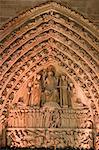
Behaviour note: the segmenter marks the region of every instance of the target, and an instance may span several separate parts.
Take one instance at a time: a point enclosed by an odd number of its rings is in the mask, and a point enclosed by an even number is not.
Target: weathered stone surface
[[[0,105],[0,129],[2,145],[6,144],[5,140],[7,135],[11,136],[8,141],[13,146],[20,146],[24,147],[31,137],[31,136],[22,131],[29,128],[36,130],[38,128],[43,128],[43,135],[48,134],[47,145],[53,143],[53,138],[58,134],[64,138],[68,136],[70,137],[68,143],[70,145],[77,145],[78,147],[82,147],[88,148],[92,146],[98,148],[98,134],[99,112],[99,41],[99,34],[96,27],[88,20],[74,11],[57,3],[51,2],[31,9],[19,15],[4,25],[0,30]],[[74,129],[79,131],[75,133],[76,142],[69,136],[74,133]],[[36,138],[37,145],[41,146],[42,140],[41,136],[40,139]],[[25,140],[20,140],[25,133],[27,139]],[[63,140],[58,144],[64,147],[65,146]],[[73,131],[67,132],[67,128],[73,129]],[[33,134],[32,138],[34,138],[37,131]],[[61,135],[60,130],[63,129],[64,131]],[[55,141],[54,146],[59,140],[59,139]],[[34,143],[32,139],[30,145]],[[51,140],[51,138],[50,133],[53,135]],[[79,136],[79,143],[77,140]],[[50,128],[52,132],[49,132]],[[53,131],[57,130],[57,132]]]

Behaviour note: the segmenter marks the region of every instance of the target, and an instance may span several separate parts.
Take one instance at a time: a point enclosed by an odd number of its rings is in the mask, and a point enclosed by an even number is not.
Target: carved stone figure
[[[35,79],[33,80],[35,81],[33,81],[28,84],[29,92],[28,91],[29,97],[29,105],[32,106],[40,106],[41,92],[40,78],[42,76],[38,75],[37,75]],[[32,82],[33,82],[33,83],[32,84]]]
[[[71,106],[71,95],[72,91],[71,86],[66,76],[64,75],[62,75],[60,81],[60,101],[61,105],[69,107]]]
[[[59,98],[57,88],[57,80],[52,71],[50,71],[49,70],[48,75],[46,79],[44,84],[45,86],[45,90],[44,95],[45,93],[45,98],[46,102],[59,102]]]
[[[71,96],[72,98],[72,88],[73,84],[68,81],[68,86],[67,90],[68,90],[67,94],[68,100],[68,107],[71,107],[72,105]]]
[[[61,105],[66,106],[68,106],[68,96],[67,98],[68,92],[67,94],[68,90],[67,92],[68,85],[67,81],[66,76],[63,76],[63,74],[60,80],[60,101]]]
[[[86,149],[92,147],[93,142],[98,150],[99,144],[99,119],[98,115],[99,101],[98,88],[99,84],[98,75],[98,46],[99,46],[97,37],[98,33],[95,29],[91,29],[92,26],[90,22],[68,8],[56,3],[49,4],[48,2],[47,9],[52,9],[46,12],[45,7],[39,6],[22,13],[21,15],[6,24],[0,31],[2,31],[1,36],[0,65],[1,63],[0,72],[0,96],[4,100],[0,102],[0,143],[6,139],[1,137],[4,133],[10,140],[11,146],[20,147],[35,147],[35,145],[40,147],[45,146],[63,147],[67,146],[82,147]],[[75,84],[74,89],[71,82],[62,72],[67,74]],[[57,70],[53,67],[49,69],[48,65],[52,63],[58,67]],[[88,113],[84,108],[86,103],[89,111]],[[44,66],[46,69],[40,72],[38,71]],[[38,7],[42,13],[35,15],[32,14],[40,11]],[[74,111],[71,102],[76,103],[74,106],[75,110]],[[92,130],[96,130],[94,135],[92,138]],[[28,81],[32,75],[34,78]],[[39,72],[40,73],[35,75],[35,72]],[[52,11],[53,8],[58,11]],[[66,12],[66,15],[60,12]],[[30,15],[32,18],[29,22]],[[6,123],[8,127],[6,131]],[[75,108],[80,108],[79,111]],[[96,117],[98,122],[95,121]],[[16,25],[18,26],[16,31]],[[10,112],[10,106],[12,110]]]

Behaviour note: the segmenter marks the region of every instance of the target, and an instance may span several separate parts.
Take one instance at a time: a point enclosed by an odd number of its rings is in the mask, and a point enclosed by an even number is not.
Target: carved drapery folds
[[[93,24],[82,16],[65,6],[63,6],[54,2],[51,2],[31,9],[27,11],[22,13],[4,25],[0,30],[0,93],[0,134],[7,125],[7,121],[8,113],[14,107],[21,107],[23,112],[20,111],[20,108],[15,114],[16,118],[23,118],[29,113],[31,114],[32,109],[41,109],[44,107],[49,108],[66,109],[77,108],[81,108],[88,107],[91,114],[91,121],[86,122],[84,118],[84,123],[82,126],[90,128],[92,125],[95,129],[95,120],[99,120],[99,50],[99,39],[98,41],[99,34]],[[23,108],[27,108],[28,112],[27,114]],[[65,117],[63,113],[63,119],[68,122]],[[37,110],[39,115],[39,113],[43,114]],[[59,112],[57,117],[61,114]],[[94,133],[98,132],[96,129]],[[50,65],[55,67],[49,67]]]
[[[38,73],[34,75],[31,79],[28,80],[26,88],[23,90],[25,91],[23,95],[23,97],[19,97],[17,101],[17,98],[16,101],[13,103],[22,102],[28,106],[37,106],[41,107],[42,106],[46,103],[56,103],[60,105],[62,107],[66,106],[67,107],[72,107],[72,105],[71,98],[73,93],[72,90],[73,84],[67,76],[68,75],[62,74],[56,71],[54,66],[50,66],[46,69],[42,70]]]
[[[7,143],[10,146],[27,147],[25,146],[35,147],[35,145],[38,147],[48,147],[52,146],[57,147],[62,147],[69,146],[78,147],[89,148],[94,146],[92,141],[93,139],[93,126],[92,117],[89,109],[84,106],[83,107],[79,107],[79,109],[76,109],[72,103],[75,103],[74,98],[76,93],[72,91],[76,91],[73,83],[67,75],[60,71],[59,72],[60,68],[56,69],[53,65],[49,65],[48,67],[41,70],[37,73],[36,73],[27,81],[26,86],[24,89],[24,92],[23,97],[19,97],[15,102],[11,108],[10,106],[8,118],[7,123],[8,121],[7,138],[8,138]],[[42,135],[38,135],[41,134],[42,132]]]
[[[23,109],[19,107],[10,110],[8,120],[8,128],[7,133],[8,141],[8,145],[14,147],[12,146],[23,147],[36,147],[48,147],[52,146],[57,147],[64,147],[68,146],[88,148],[93,147],[93,132],[90,112],[88,108],[80,110],[76,110],[71,108],[64,108],[48,106],[48,105],[40,108],[37,107],[33,108],[29,107],[31,106],[24,107]],[[89,118],[86,117],[89,116]]]
[[[40,106],[41,94],[41,88],[40,77],[41,79],[40,75],[36,75],[36,77],[30,81],[29,82],[27,86],[28,90],[28,94],[27,92],[28,96],[27,101],[28,101],[28,105],[33,106]]]
[[[8,118],[8,127],[11,128],[73,128],[92,129],[93,127],[92,119],[89,111],[88,108],[82,109],[82,113],[79,109],[65,108],[60,108],[60,107],[56,105],[56,107],[51,105],[46,105],[41,108],[35,107],[36,108],[32,108],[28,106],[23,108],[22,106],[17,106],[17,108],[11,109],[10,110]],[[88,115],[88,119],[87,117]]]

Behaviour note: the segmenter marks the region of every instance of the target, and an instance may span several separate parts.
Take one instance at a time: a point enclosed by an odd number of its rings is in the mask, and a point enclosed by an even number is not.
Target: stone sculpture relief
[[[59,148],[68,144],[86,148],[91,147],[92,139],[91,135],[91,131],[84,129],[91,129],[95,123],[94,119],[95,120],[99,120],[99,94],[98,89],[99,85],[98,74],[99,69],[98,64],[99,56],[98,49],[99,43],[98,38],[98,33],[95,28],[88,20],[66,7],[60,5],[56,3],[50,3],[45,6],[54,8],[53,10],[47,12],[41,13],[39,11],[39,7],[43,11],[43,6],[40,6],[25,12],[16,17],[4,25],[0,30],[0,35],[1,39],[0,44],[0,109],[0,133],[7,125],[7,120],[10,128],[18,127],[18,129],[14,130],[9,129],[10,141],[9,142],[12,146],[16,146],[14,145],[25,147],[25,145],[33,146],[37,141],[37,145],[42,146],[58,145]],[[42,131],[42,137],[36,136],[42,130],[33,132],[34,136],[36,140],[30,140],[25,139],[20,141],[22,138],[21,134],[23,130],[18,131],[19,127],[25,128],[30,127],[36,128],[36,121],[39,128],[45,126],[48,128],[68,128],[69,126],[78,128],[83,128],[84,130],[75,131],[73,130],[67,132],[63,131],[62,134],[58,131]],[[45,72],[41,69],[43,65],[47,66],[45,65],[52,59],[57,62],[58,65],[64,69],[66,74],[57,74],[56,70],[45,69]],[[68,79],[67,74],[71,77],[72,81],[76,82],[79,88],[81,88],[84,95],[89,104],[87,107],[84,103],[81,104],[81,100],[76,96],[76,90],[74,84]],[[79,110],[79,113],[73,112],[70,110],[74,108],[73,107],[72,102],[74,102],[74,98],[77,103],[82,105],[81,109],[91,106],[92,112],[88,110],[82,113]],[[22,87],[26,81],[27,82],[26,89],[25,88],[26,95],[20,95]],[[96,145],[98,145],[98,126],[95,131]],[[39,13],[38,16],[33,18],[33,12],[37,11]],[[23,134],[30,139],[32,137],[26,132]],[[61,10],[67,11],[66,15],[62,15]],[[26,123],[29,121],[28,118],[31,120],[30,124]],[[32,79],[32,73],[33,75],[35,71],[36,72],[34,76]],[[74,15],[78,19],[75,21],[74,17]],[[9,110],[9,118],[7,115]],[[44,118],[45,120],[45,125],[43,122]],[[72,14],[70,19],[69,14]],[[73,138],[72,134],[76,136]],[[12,110],[16,108],[16,111]],[[59,12],[55,11],[58,9]],[[72,126],[71,121],[74,125]],[[17,23],[19,25],[16,27]],[[12,103],[14,104],[12,108]],[[38,120],[39,117],[40,123]],[[76,139],[79,138],[79,141]],[[13,103],[16,102],[17,104]]]
[[[28,90],[28,99],[29,103],[28,101],[29,104],[27,105],[34,106],[40,106],[41,92],[40,78],[40,75],[38,75],[33,79],[34,80],[28,83],[28,88],[27,86]]]
[[[45,122],[46,127],[48,127],[48,126],[48,122],[51,123],[50,125],[54,125],[49,127],[53,127],[51,128],[47,128],[47,130],[46,130],[43,128],[29,129],[19,129],[17,128],[14,130],[9,129],[8,132],[8,144],[13,147],[13,146],[22,147],[28,147],[33,146],[34,148],[36,144],[37,147],[48,147],[52,146],[57,147],[62,147],[69,146],[78,147],[83,148],[81,147],[88,148],[93,147],[92,138],[92,130],[90,129],[85,129],[63,128],[59,128],[59,126],[56,126],[55,125],[53,120],[53,124],[50,122],[49,121],[47,122]],[[59,122],[56,122],[56,125],[58,125]],[[36,125],[37,127],[37,124]],[[58,129],[55,129],[56,128]]]
[[[67,130],[58,130],[58,131],[54,129],[55,130],[46,130],[46,131],[42,129],[42,130],[37,129],[31,130],[19,130],[21,129],[17,130],[17,129],[14,131],[8,131],[8,142],[9,146],[11,143],[11,147],[16,147],[14,146],[21,147],[35,147],[35,144],[38,147],[52,147],[52,146],[56,148],[63,148],[68,146],[77,147],[88,149],[88,148],[93,147],[92,142],[92,132],[91,130],[85,131],[87,130],[79,130],[81,129],[76,130],[72,129],[74,130],[69,129]]]
[[[25,92],[25,96],[23,95],[24,102],[26,102],[26,105],[31,106],[42,106],[46,103],[51,102],[59,104],[61,107],[66,106],[68,107],[72,107],[71,96],[72,98],[72,88],[73,84],[72,83],[68,83],[70,82],[67,76],[65,75],[58,75],[60,74],[56,72],[54,67],[49,66],[46,70],[42,71],[34,76],[33,78],[29,79]]]
[[[45,101],[48,102],[59,102],[59,96],[57,86],[58,86],[58,82],[56,77],[55,77],[53,72],[52,71],[48,71],[48,74],[44,82],[44,86],[45,90],[44,89]]]
[[[79,121],[81,120],[83,121],[82,117],[84,117],[85,121],[88,122],[88,119],[92,120],[90,119],[92,118],[87,118],[88,113],[90,114],[89,110],[88,109],[84,110],[83,109],[81,114],[81,110],[74,110],[71,108],[66,108],[60,109],[60,107],[58,108],[51,108],[51,106],[47,107],[45,106],[39,109],[38,107],[34,108],[26,107],[26,105],[23,109],[19,107],[15,109],[11,109],[8,119],[8,144],[13,147],[14,146],[23,147],[30,146],[35,146],[36,143],[37,147],[42,146],[50,147],[53,143],[55,147],[59,147],[70,146],[76,147],[77,146],[87,148],[93,147],[92,142],[92,126],[83,126],[83,123]],[[37,141],[34,140],[36,137]],[[42,143],[41,141],[42,138]]]
[[[64,74],[60,74],[53,66],[49,66],[49,67],[43,70],[42,70],[29,80],[26,87],[29,90],[25,90],[27,91],[28,99],[28,103],[25,104],[26,100],[25,101],[23,96],[23,98],[19,98],[18,102],[11,107],[9,112],[8,121],[8,129],[7,133],[8,137],[8,145],[12,146],[23,147],[29,146],[34,147],[36,143],[37,147],[48,147],[52,146],[57,147],[63,147],[67,146],[80,147],[88,148],[93,147],[92,142],[92,134],[93,130],[92,126],[92,120],[89,109],[84,107],[80,110],[81,109],[74,109],[73,110],[71,101],[72,95],[73,84],[68,77]]]

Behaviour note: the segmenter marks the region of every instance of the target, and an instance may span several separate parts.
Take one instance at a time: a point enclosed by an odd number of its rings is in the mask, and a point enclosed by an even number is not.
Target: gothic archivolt
[[[45,4],[22,13],[4,25],[0,30],[0,36],[1,40],[0,45],[0,95],[0,106],[1,126],[6,122],[7,112],[9,107],[13,108],[15,104],[21,101],[28,107],[35,106],[35,105],[40,107],[45,106],[47,100],[49,101],[57,103],[57,107],[63,107],[65,103],[73,108],[82,107],[86,106],[90,111],[92,119],[95,123],[99,122],[98,113],[99,115],[99,48],[99,43],[98,38],[99,34],[94,25],[86,19],[70,9],[59,4],[51,2],[52,3]],[[63,78],[66,82],[68,84],[67,89],[67,102],[64,98],[64,92],[63,86]],[[48,85],[49,75],[51,76],[51,80],[53,87]],[[44,69],[46,75],[44,81],[43,80],[44,77],[43,72]],[[49,71],[51,65],[54,70]],[[33,100],[33,95],[35,95],[35,100]]]

